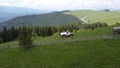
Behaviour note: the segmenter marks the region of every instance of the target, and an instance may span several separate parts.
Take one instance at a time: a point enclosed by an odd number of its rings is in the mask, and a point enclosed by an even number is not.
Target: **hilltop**
[[[120,22],[120,12],[118,11],[112,11],[106,12],[102,11],[88,10],[75,10],[77,11],[65,12],[65,14],[69,14],[75,16],[80,19],[86,23],[90,23],[99,22],[104,22],[105,24],[105,21],[108,25],[112,25],[118,22]]]
[[[12,19],[4,22],[2,23],[0,23],[0,28],[3,28],[1,27],[6,26],[7,28],[14,27],[26,26],[33,25],[58,25],[70,23],[82,23],[82,21],[76,17],[72,15],[65,14],[61,12],[50,12],[52,13],[40,14],[32,15],[20,16]]]

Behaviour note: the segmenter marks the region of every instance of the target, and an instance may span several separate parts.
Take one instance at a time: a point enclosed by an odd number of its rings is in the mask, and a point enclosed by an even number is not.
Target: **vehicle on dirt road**
[[[62,37],[69,37],[74,36],[74,33],[72,32],[61,32],[60,35]]]

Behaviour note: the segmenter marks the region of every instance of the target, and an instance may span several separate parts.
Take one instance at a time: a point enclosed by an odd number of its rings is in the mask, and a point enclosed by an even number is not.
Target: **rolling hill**
[[[101,11],[87,10],[75,10],[77,11],[65,12],[65,14],[69,14],[75,16],[80,19],[86,23],[100,22],[105,22],[110,25],[112,25],[116,23],[116,22],[120,23],[120,12],[118,11],[113,11],[107,12]]]
[[[86,23],[90,23],[99,22],[107,23],[108,25],[112,25],[116,23],[120,23],[120,12],[118,11],[111,11],[107,12],[103,11],[87,10],[81,10],[69,11],[71,10],[68,11],[54,12],[43,14],[29,15],[16,17],[16,18],[6,21],[0,24],[0,28],[2,28],[4,26],[9,27],[7,28],[12,27],[18,27],[24,25],[34,25],[32,24],[37,25],[55,25],[69,23],[80,23],[82,21]]]
[[[36,15],[32,15],[20,16],[10,20],[6,21],[2,23],[0,23],[0,28],[3,28],[1,27],[6,26],[7,28],[14,27],[24,26],[33,25],[57,25],[71,23],[82,23],[82,21],[74,16],[72,15],[65,14],[61,12],[50,12],[52,13],[42,14]]]

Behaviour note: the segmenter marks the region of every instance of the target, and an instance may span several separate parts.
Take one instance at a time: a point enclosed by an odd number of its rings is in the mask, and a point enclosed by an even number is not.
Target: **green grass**
[[[116,23],[117,22],[119,22],[120,24],[120,12],[115,11],[107,12],[101,12],[90,10],[80,10],[76,11],[67,12],[64,14],[68,14],[73,15],[79,18],[79,19],[83,19],[81,20],[86,21],[84,20],[89,21],[91,22],[85,22],[87,23],[100,22],[105,22],[109,25],[112,25]]]
[[[33,38],[34,42],[34,44],[40,45],[34,48],[27,50],[25,50],[21,48],[0,48],[0,68],[120,68],[120,53],[120,37],[119,39],[117,35],[117,38],[113,36],[112,31],[112,27],[114,26],[110,26],[106,27],[98,28],[94,30],[87,30],[81,29],[76,32],[75,31],[75,36],[70,38],[61,38],[58,33],[54,34],[53,36],[45,37],[39,37]],[[7,46],[9,45],[11,47],[19,44],[18,43],[17,41],[13,41],[11,42],[0,44],[0,46]],[[111,37],[109,38],[104,38],[106,37]],[[40,44],[44,44],[42,45]]]
[[[0,51],[0,68],[118,68],[120,67],[119,63],[120,64],[120,45],[117,44],[120,44],[120,39],[103,39],[105,40],[87,41],[79,41],[67,43],[63,43],[52,45],[39,46],[26,51],[20,48],[8,49]]]
[[[81,29],[76,32],[76,37],[87,37],[97,36],[101,37],[99,36],[103,36],[107,35],[105,36],[109,35],[113,35],[112,28],[112,26],[110,26],[106,27],[98,28],[94,30],[90,29],[90,30]]]
[[[41,42],[48,42],[49,40],[49,42],[61,39],[61,36],[60,38],[59,34],[55,35],[46,37],[38,37],[34,38],[34,43]]]

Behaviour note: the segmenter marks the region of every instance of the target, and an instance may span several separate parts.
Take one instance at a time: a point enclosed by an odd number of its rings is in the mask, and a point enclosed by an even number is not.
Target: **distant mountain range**
[[[0,6],[0,23],[7,20],[11,19],[18,16],[28,15],[35,14],[39,14],[49,12],[46,10],[38,10],[34,9],[24,8],[12,7]]]

